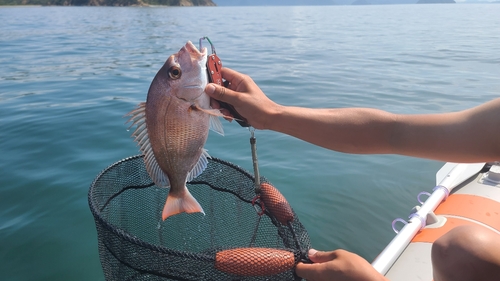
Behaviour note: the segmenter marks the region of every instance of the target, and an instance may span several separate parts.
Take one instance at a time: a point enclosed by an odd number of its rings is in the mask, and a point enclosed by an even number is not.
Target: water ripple
[[[303,7],[209,7],[183,8],[161,7],[48,7],[0,8],[0,115],[2,154],[0,165],[0,237],[2,244],[0,255],[0,280],[28,280],[35,276],[42,280],[103,280],[97,249],[95,227],[87,205],[86,193],[89,185],[98,172],[113,162],[139,152],[126,129],[124,115],[145,99],[150,82],[169,55],[175,52],[188,40],[195,42],[202,36],[210,37],[225,65],[250,75],[273,100],[282,104],[311,107],[375,107],[399,113],[425,113],[462,110],[498,96],[500,85],[499,5],[406,5]],[[308,230],[314,247],[325,249],[340,247],[354,251],[372,260],[393,235],[389,226],[393,218],[405,216],[414,204],[414,195],[433,184],[432,180],[441,163],[404,157],[382,155],[360,156],[327,151],[289,136],[267,131],[257,131],[259,159],[262,174],[271,180],[287,198]],[[233,123],[224,123],[225,137],[211,133],[206,146],[212,155],[252,170],[248,131]]]

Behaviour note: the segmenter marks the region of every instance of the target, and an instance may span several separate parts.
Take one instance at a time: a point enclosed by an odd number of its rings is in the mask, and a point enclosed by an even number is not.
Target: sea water
[[[139,153],[122,117],[145,99],[150,82],[165,60],[190,40],[196,43],[200,37],[208,35],[224,65],[250,75],[270,98],[281,104],[319,108],[354,107],[373,107],[397,113],[414,114],[456,111],[478,105],[500,95],[500,4],[470,4],[438,5],[333,6],[321,7],[205,7],[185,8],[161,7],[0,7],[0,280],[104,280],[98,256],[96,229],[86,200],[90,183],[101,170],[118,160]],[[422,190],[431,191],[435,183],[435,174],[442,162],[390,155],[350,155],[327,150],[276,132],[256,131],[260,172],[278,188],[288,200],[309,232],[313,247],[323,250],[342,248],[357,253],[371,261],[392,238],[391,221],[398,217],[406,217],[417,202],[416,195]],[[211,155],[233,163],[252,171],[249,131],[235,123],[224,122],[225,137],[210,133],[206,147]]]

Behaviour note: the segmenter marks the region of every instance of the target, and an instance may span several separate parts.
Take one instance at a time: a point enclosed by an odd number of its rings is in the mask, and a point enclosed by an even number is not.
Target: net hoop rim
[[[134,235],[124,230],[117,226],[113,225],[103,218],[101,217],[99,209],[93,199],[93,192],[98,180],[106,173],[122,163],[144,157],[144,155],[140,154],[124,158],[110,165],[101,171],[94,179],[89,187],[88,198],[88,203],[96,224],[98,223],[107,230],[121,238],[129,242],[144,248],[164,254],[177,255],[184,255],[187,253],[192,253],[191,258],[198,260],[206,260],[215,261],[215,257],[198,252],[190,252],[171,249],[162,246],[156,245],[146,242]],[[254,176],[244,170],[239,166],[212,156],[209,160],[216,162],[234,169],[247,177],[254,182]],[[233,248],[240,248],[238,247],[230,247]]]

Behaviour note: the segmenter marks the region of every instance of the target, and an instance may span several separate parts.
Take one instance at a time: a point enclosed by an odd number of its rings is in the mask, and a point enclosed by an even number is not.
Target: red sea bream
[[[210,97],[203,92],[208,80],[206,69],[207,53],[206,47],[199,51],[191,42],[187,42],[176,54],[171,55],[156,75],[151,84],[148,93],[146,102],[140,103],[136,109],[128,113],[133,126],[137,127],[132,135],[138,144],[143,155],[147,171],[156,185],[160,187],[170,187],[169,194],[163,209],[162,216],[163,221],[170,216],[184,212],[188,213],[203,212],[202,208],[186,187],[186,182],[191,180],[203,172],[207,165],[209,156],[204,147],[210,128],[223,135],[222,126],[218,117],[222,114],[217,110],[210,108]]]

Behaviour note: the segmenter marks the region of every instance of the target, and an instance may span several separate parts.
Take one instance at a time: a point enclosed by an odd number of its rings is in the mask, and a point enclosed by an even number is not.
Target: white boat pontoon
[[[408,220],[396,219],[393,223],[393,228],[397,234],[394,238],[372,263],[373,267],[392,281],[411,281],[432,280],[431,247],[434,241],[455,227],[462,225],[480,225],[500,233],[500,163],[481,163],[467,164],[447,163],[436,173],[436,186],[431,194],[423,192],[417,197],[421,205],[415,207]],[[397,221],[406,224],[400,231],[396,230]],[[427,200],[422,200],[423,195],[428,196]]]

